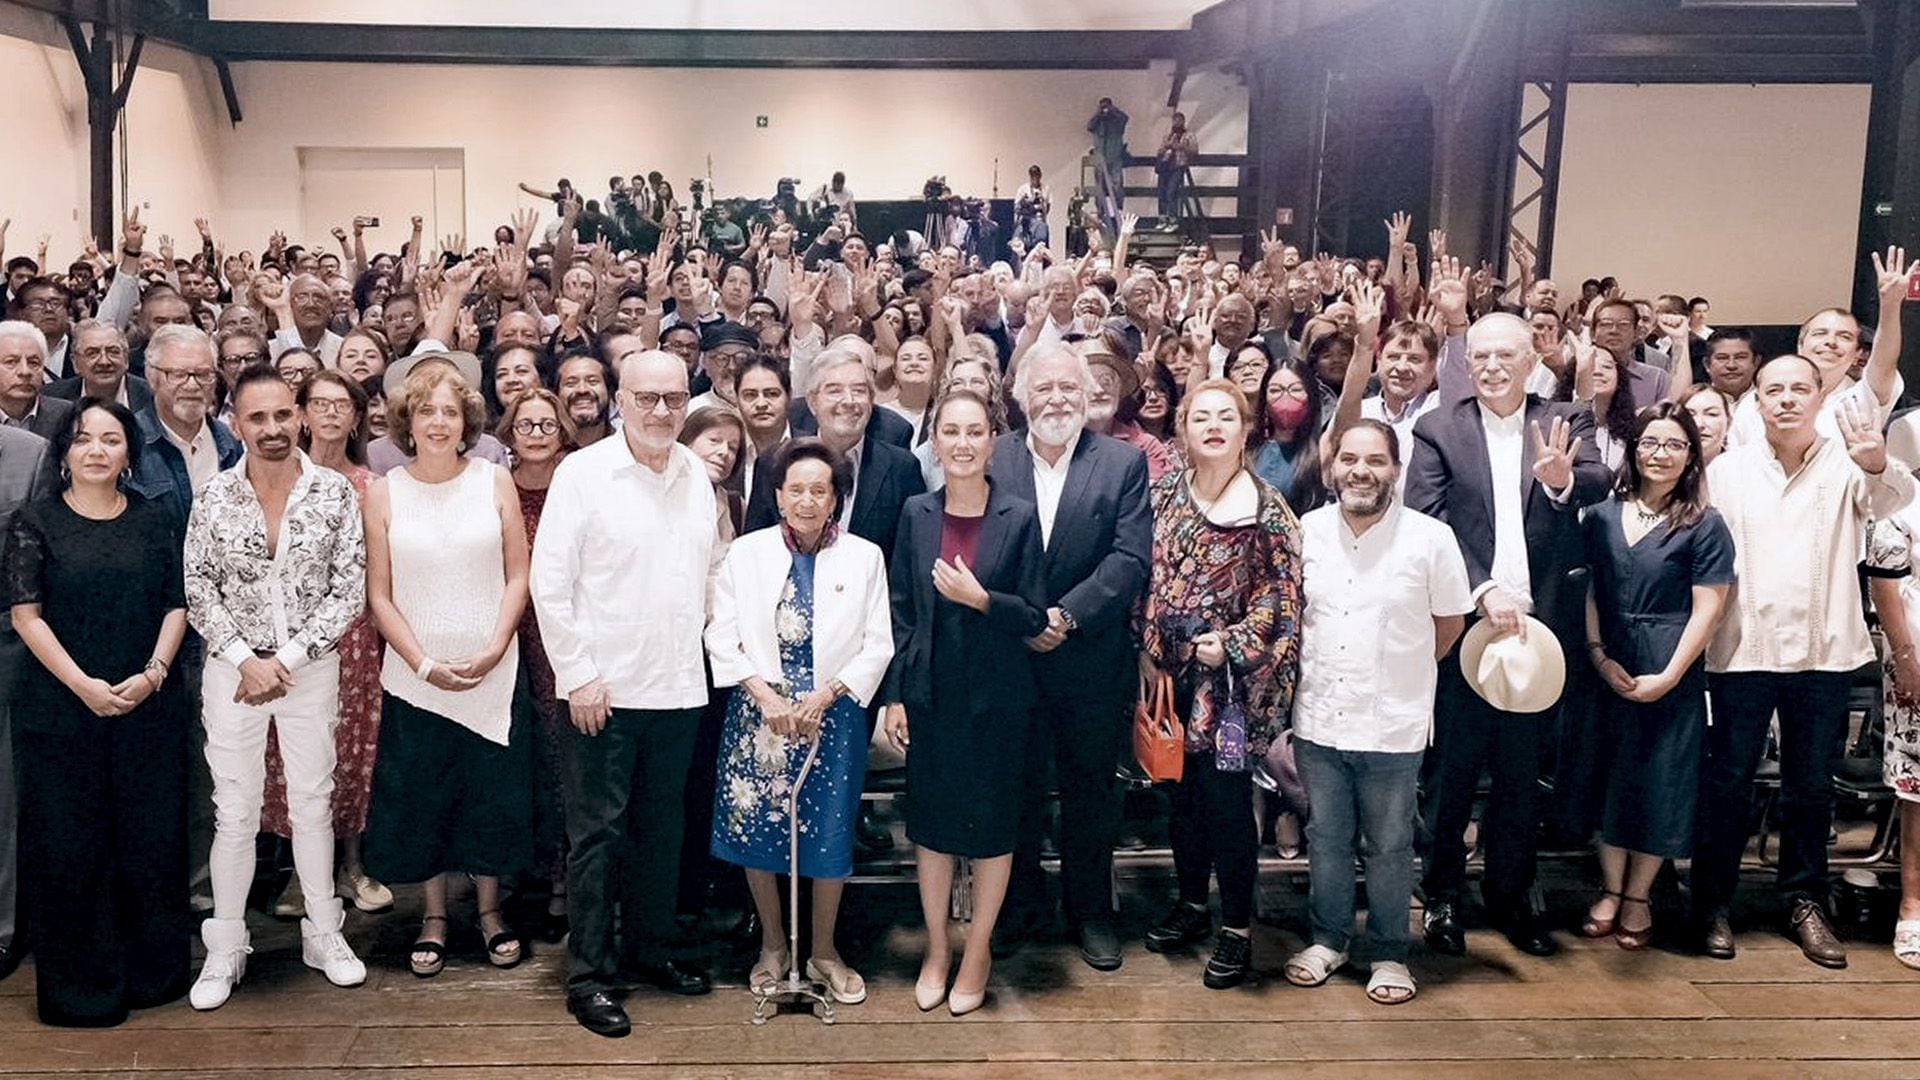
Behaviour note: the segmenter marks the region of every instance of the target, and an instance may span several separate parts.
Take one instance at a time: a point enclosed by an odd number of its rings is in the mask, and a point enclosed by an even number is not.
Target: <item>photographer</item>
[[[1099,215],[1104,226],[1110,231],[1117,231],[1120,214],[1124,209],[1124,160],[1126,155],[1125,130],[1129,119],[1126,113],[1115,106],[1111,98],[1102,97],[1094,114],[1085,127],[1094,137],[1093,153]]]
[[[1029,167],[1027,183],[1021,186],[1016,193],[1014,236],[1030,251],[1039,245],[1050,243],[1050,233],[1047,218],[1051,210],[1051,193],[1044,183],[1040,166],[1036,164]]]

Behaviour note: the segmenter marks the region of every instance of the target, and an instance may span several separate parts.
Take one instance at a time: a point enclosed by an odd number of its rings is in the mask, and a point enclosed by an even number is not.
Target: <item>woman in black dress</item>
[[[966,390],[949,390],[933,408],[931,445],[947,479],[943,490],[911,498],[903,508],[890,573],[896,653],[882,690],[887,736],[907,755],[907,834],[916,846],[917,874],[929,945],[916,986],[916,1003],[925,1012],[945,1000],[956,1017],[982,1004],[991,967],[990,938],[1008,885],[1026,760],[1029,708],[1036,695],[1026,641],[1047,626],[1039,519],[1034,504],[993,489],[986,478],[995,434],[986,400]],[[956,855],[972,859],[974,896],[962,962],[948,994],[951,953],[947,918]]]
[[[1650,942],[1652,927],[1647,894],[1663,861],[1690,855],[1706,715],[1705,680],[1700,658],[1718,621],[1734,575],[1734,548],[1727,526],[1706,501],[1701,440],[1693,418],[1681,403],[1663,402],[1638,412],[1629,430],[1614,497],[1587,510],[1583,523],[1592,576],[1587,609],[1588,656],[1609,691],[1601,694],[1599,727],[1613,743],[1599,853],[1604,893],[1591,907],[1581,932],[1590,937],[1613,935],[1623,948],[1638,949]]]
[[[190,946],[186,920],[187,725],[178,690],[166,676],[186,630],[181,542],[163,506],[120,489],[142,449],[134,416],[119,404],[88,398],[52,445],[62,478],[58,491],[19,509],[8,531],[5,565],[12,624],[32,655],[15,698],[25,875],[31,883],[40,930],[36,954],[38,1013],[44,1023],[65,1026],[112,1026],[124,1021],[129,1011],[179,999],[190,985]]]

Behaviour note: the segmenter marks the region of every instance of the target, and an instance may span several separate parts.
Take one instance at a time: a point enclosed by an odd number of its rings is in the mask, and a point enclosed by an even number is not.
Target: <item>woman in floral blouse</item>
[[[1896,959],[1910,968],[1920,969],[1920,577],[1913,572],[1920,563],[1920,508],[1912,505],[1893,517],[1870,523],[1865,566],[1874,606],[1889,647],[1885,661],[1886,730],[1882,777],[1899,801],[1902,892],[1892,945]]]
[[[1298,524],[1282,497],[1245,466],[1246,438],[1254,417],[1245,396],[1228,380],[1211,380],[1198,387],[1181,405],[1179,425],[1191,467],[1156,481],[1150,494],[1155,520],[1153,572],[1142,615],[1142,676],[1150,681],[1171,674],[1186,733],[1184,776],[1173,788],[1172,842],[1180,901],[1146,936],[1149,950],[1166,951],[1205,939],[1212,929],[1207,904],[1210,878],[1218,875],[1223,925],[1202,981],[1210,988],[1223,989],[1243,982],[1251,965],[1250,924],[1256,880],[1258,835],[1251,809],[1251,772],[1289,714],[1297,674],[1301,571]]]

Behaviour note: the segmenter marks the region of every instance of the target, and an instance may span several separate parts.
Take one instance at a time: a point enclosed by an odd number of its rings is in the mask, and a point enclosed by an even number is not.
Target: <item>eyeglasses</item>
[[[63,308],[67,302],[56,296],[20,300],[21,308],[28,310],[53,311]]]
[[[670,412],[683,410],[689,402],[691,395],[684,391],[663,393],[647,391],[631,391],[630,396],[641,413],[652,413],[663,401]]]
[[[347,398],[310,398],[306,406],[317,415],[350,415],[353,411],[353,402]]]
[[[1637,441],[1636,445],[1639,452],[1650,455],[1663,450],[1670,454],[1677,455],[1687,454],[1690,450],[1690,445],[1686,440],[1678,439],[1662,439],[1651,437],[1643,437]]]
[[[559,425],[557,421],[552,419],[520,419],[513,424],[512,429],[516,434],[524,436],[539,435],[553,435],[559,431]]]
[[[229,354],[222,357],[222,364],[244,366],[265,362],[268,354],[256,351],[242,353]]]
[[[152,369],[172,384],[179,385],[191,382],[202,387],[211,387],[217,378],[217,373],[212,371],[189,371],[180,369],[153,367]]]

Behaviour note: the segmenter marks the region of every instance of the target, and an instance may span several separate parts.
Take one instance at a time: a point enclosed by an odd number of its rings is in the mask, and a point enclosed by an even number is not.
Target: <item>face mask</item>
[[[1272,426],[1276,429],[1290,430],[1296,428],[1307,418],[1309,407],[1307,400],[1285,395],[1268,403],[1268,417]]]

